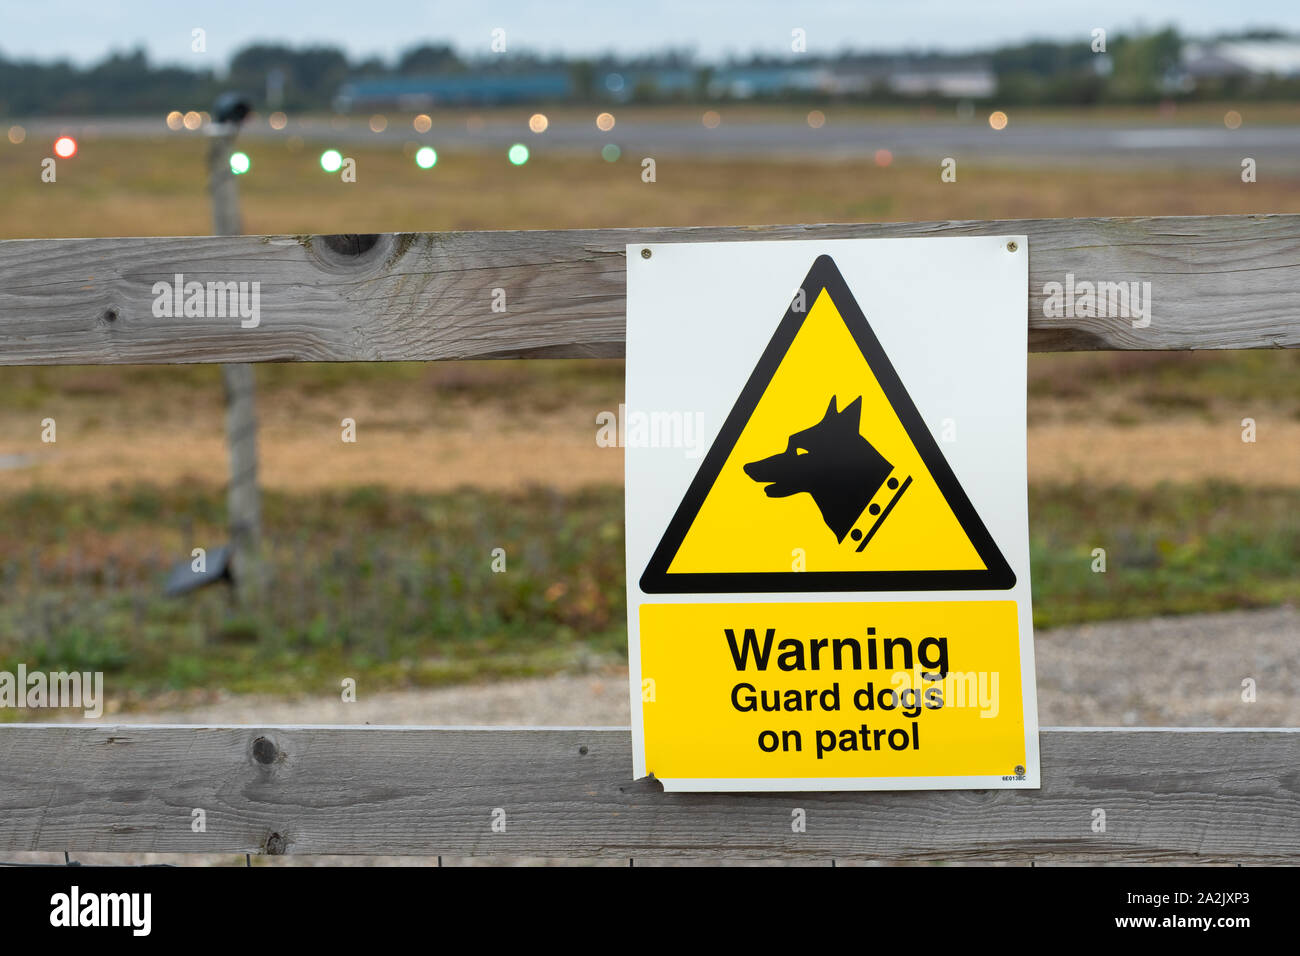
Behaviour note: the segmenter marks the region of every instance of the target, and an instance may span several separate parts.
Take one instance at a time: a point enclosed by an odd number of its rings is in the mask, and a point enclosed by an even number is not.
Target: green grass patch
[[[142,486],[91,497],[61,491],[27,493],[0,500],[0,670],[18,665],[105,670],[119,694],[202,687],[289,694],[337,692],[343,677],[355,677],[363,687],[436,685],[480,678],[551,673],[622,654],[625,642],[621,490],[607,489],[563,495],[544,490],[509,496],[468,491],[436,495],[402,494],[374,488],[311,496],[265,495],[264,520],[271,583],[264,603],[237,608],[222,583],[177,599],[161,596],[166,571],[197,547],[213,549],[225,541],[223,499],[219,494]],[[496,548],[504,551],[505,572],[492,571]]]
[[[1031,557],[1036,626],[1047,627],[1096,620],[1275,606],[1300,600],[1300,488],[1264,489],[1209,483],[1197,486],[1163,485],[1141,491],[1126,487],[1096,488],[1084,485],[1034,487],[1030,492]],[[1105,549],[1105,572],[1094,571],[1094,548]]]
[[[264,603],[239,609],[221,584],[179,599],[161,596],[166,570],[199,546],[214,548],[225,540],[223,498],[217,492],[142,486],[91,496],[62,491],[31,492],[0,498],[0,668],[104,670],[114,696],[129,701],[167,690],[202,688],[290,695],[338,693],[343,677],[355,677],[363,690],[555,673],[624,654],[625,620],[622,489],[609,487],[565,494],[541,489],[515,495],[468,490],[445,494],[400,493],[374,487],[311,496],[267,494],[264,504],[271,586]],[[1036,487],[1031,494],[1031,552],[1036,624],[1041,627],[1105,619],[1271,606],[1300,599],[1300,489],[1255,489],[1211,484],[1138,490],[1079,485]],[[1094,548],[1106,549],[1106,572],[1094,572]],[[491,570],[497,548],[505,551],[505,573]]]

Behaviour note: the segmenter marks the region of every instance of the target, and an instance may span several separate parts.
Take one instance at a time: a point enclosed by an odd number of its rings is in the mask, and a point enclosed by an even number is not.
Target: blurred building
[[[668,68],[633,69],[620,71],[615,70],[601,73],[598,94],[624,101],[635,99],[676,98],[688,95],[697,90],[700,83],[700,70],[675,67]]]
[[[616,101],[678,99],[700,94],[715,99],[773,99],[814,95],[857,96],[884,93],[905,97],[946,97],[956,99],[977,99],[993,96],[998,81],[989,67],[960,61],[949,65],[931,59],[912,61],[905,58],[888,63],[840,64],[803,67],[778,64],[706,68],[672,67],[612,70],[503,73],[479,71],[421,76],[386,76],[351,79],[340,87],[333,104],[340,111],[392,108],[425,109],[443,106],[483,106],[562,101],[591,95]]]
[[[951,98],[976,99],[991,97],[997,89],[996,75],[989,69],[968,69],[964,70],[942,70],[898,71],[890,74],[887,79],[887,88],[900,96],[935,96]]]
[[[831,88],[832,76],[829,70],[776,66],[759,67],[723,68],[713,74],[708,85],[708,91],[711,96],[744,99],[759,97],[773,97],[789,94],[825,92]]]
[[[341,86],[334,102],[335,108],[341,111],[390,107],[409,109],[424,109],[442,106],[483,106],[568,99],[575,94],[575,84],[569,73],[562,71],[511,74],[473,73],[419,77],[385,77],[350,80]]]
[[[1183,68],[1192,79],[1238,77],[1300,77],[1300,41],[1279,38],[1273,39],[1222,41],[1186,44],[1183,51]]]

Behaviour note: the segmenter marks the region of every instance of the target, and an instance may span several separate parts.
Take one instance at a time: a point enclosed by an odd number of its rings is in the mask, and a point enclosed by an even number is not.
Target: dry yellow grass
[[[623,457],[619,449],[596,446],[596,413],[617,408],[622,394],[616,363],[601,363],[602,374],[559,383],[528,368],[474,362],[460,384],[444,365],[423,377],[304,388],[310,369],[276,377],[263,368],[259,408],[262,483],[269,488],[294,492],[368,484],[435,492],[465,485],[504,490],[535,484],[564,489],[622,482]],[[0,407],[0,455],[28,455],[36,466],[0,473],[0,488],[16,489],[40,485],[90,490],[144,480],[163,485],[187,483],[221,487],[227,475],[220,387],[213,374],[196,378],[182,369],[152,374],[142,381],[129,369],[9,370],[15,384],[36,380],[48,386],[68,376],[68,387],[15,392],[21,400]],[[1193,412],[1171,412],[1143,404],[1133,386],[1073,399],[1039,398],[1028,432],[1031,481],[1088,481],[1146,487],[1164,480],[1195,482],[1209,477],[1255,487],[1300,485],[1300,421],[1279,413],[1280,403],[1215,401]],[[58,443],[49,446],[40,441],[40,421],[47,416],[58,421]],[[1242,443],[1240,421],[1247,414],[1257,419],[1257,443]],[[340,423],[345,416],[358,422],[356,445],[340,441]]]

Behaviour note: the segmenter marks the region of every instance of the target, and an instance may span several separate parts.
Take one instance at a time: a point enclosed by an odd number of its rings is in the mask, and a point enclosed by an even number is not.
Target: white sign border
[[[755,329],[718,391],[731,396],[719,415],[715,407],[675,497],[666,503],[669,518],[780,321],[794,292],[819,254],[831,255],[928,426],[936,426],[922,400],[916,357],[899,348],[899,324],[877,318],[859,266],[872,262],[886,282],[897,284],[915,277],[916,268],[939,270],[962,257],[978,263],[978,274],[965,276],[1001,288],[981,296],[968,293],[962,303],[972,325],[979,326],[982,312],[1001,338],[1015,339],[1018,374],[1000,384],[1018,388],[1010,407],[1019,410],[1017,473],[1024,478],[1017,498],[1021,529],[1010,531],[980,495],[978,482],[943,448],[951,466],[1015,572],[1017,584],[1007,591],[910,591],[731,594],[643,594],[638,580],[658,539],[633,538],[633,516],[638,513],[639,482],[633,480],[635,458],[643,449],[625,449],[630,704],[634,779],[647,777],[642,709],[639,610],[642,603],[859,603],[1015,600],[1020,634],[1019,649],[1026,760],[1024,775],[893,777],[744,778],[657,778],[668,792],[797,792],[950,790],[955,789],[1039,789],[1041,776],[1027,521],[1027,452],[1024,441],[1027,369],[1028,237],[1024,235],[885,239],[775,240],[705,243],[631,243],[627,245],[627,319],[626,410],[637,410],[642,362],[648,361],[643,338],[651,330],[665,339],[662,308],[657,313],[648,292],[687,255],[758,260],[732,269],[712,263],[701,268],[745,284],[725,294],[760,300]],[[771,286],[773,277],[785,286],[782,294],[770,295],[754,287]],[[676,342],[673,350],[679,358],[691,346]],[[905,259],[912,269],[896,270],[897,259]],[[970,351],[950,347],[971,363]],[[780,265],[798,255],[795,267]],[[667,521],[656,520],[661,535]],[[691,299],[675,288],[678,300]],[[1001,357],[1009,346],[999,343]],[[1014,310],[1006,301],[1014,295]],[[714,331],[734,333],[734,327]]]

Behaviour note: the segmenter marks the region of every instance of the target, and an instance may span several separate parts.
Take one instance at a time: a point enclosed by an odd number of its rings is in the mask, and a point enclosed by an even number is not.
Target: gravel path
[[[1300,726],[1300,610],[1285,608],[1085,625],[1041,632],[1036,639],[1039,706],[1042,726],[1192,726],[1225,727]],[[1244,679],[1255,681],[1255,703],[1242,701]]]

